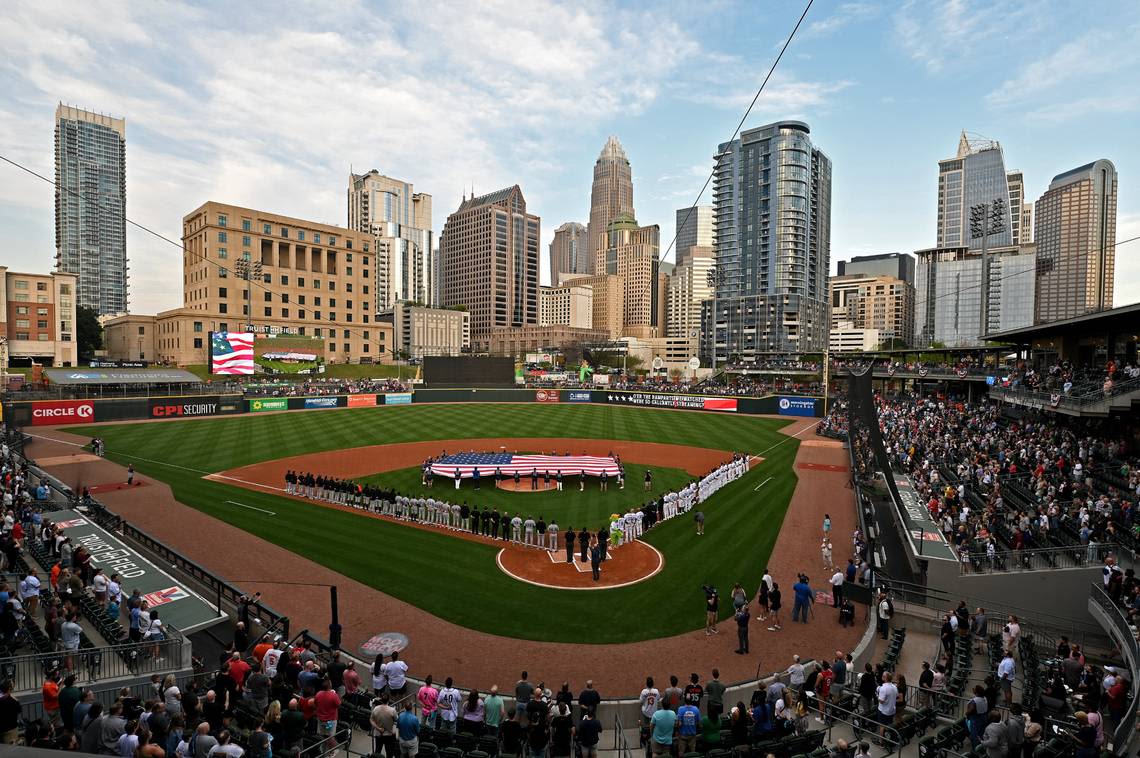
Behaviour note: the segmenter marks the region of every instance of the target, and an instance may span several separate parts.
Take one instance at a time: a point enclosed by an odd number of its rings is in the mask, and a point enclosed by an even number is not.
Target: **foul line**
[[[143,457],[117,452],[116,454],[126,458],[169,467],[200,474],[207,475],[211,473],[206,471]],[[82,444],[28,433],[25,433],[30,437],[83,448],[86,443]]]
[[[806,427],[795,434],[791,435],[787,435],[781,440],[762,451],[753,455],[752,458],[760,457],[774,449],[790,441],[799,437],[807,431],[815,429],[818,425],[822,423],[823,419],[820,420]]]
[[[757,491],[770,481],[771,481],[772,477],[769,477],[766,479],[754,488],[754,491]]]
[[[226,500],[225,503],[233,504],[242,507],[275,516],[277,515],[276,512],[271,511],[259,508],[234,501],[230,500]]]

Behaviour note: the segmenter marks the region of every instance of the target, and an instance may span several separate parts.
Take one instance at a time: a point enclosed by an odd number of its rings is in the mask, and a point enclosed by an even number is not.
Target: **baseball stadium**
[[[724,371],[714,383],[564,381],[561,386],[495,357],[429,359],[412,379],[201,377],[174,368],[88,372],[52,368],[39,400],[14,395],[4,404],[6,472],[23,472],[10,486],[26,491],[27,552],[10,560],[22,588],[40,575],[46,603],[80,601],[81,643],[75,655],[55,647],[29,615],[24,651],[17,635],[8,666],[26,701],[49,717],[46,698],[33,702],[46,666],[82,680],[97,697],[120,701],[123,686],[144,696],[154,675],[207,698],[234,664],[264,671],[267,649],[340,680],[339,732],[302,737],[293,749],[312,756],[359,744],[369,753],[370,709],[397,703],[424,719],[424,691],[502,692],[513,713],[529,712],[531,701],[584,698],[618,756],[640,749],[650,708],[701,690],[730,742],[733,703],[774,690],[782,713],[793,699],[825,711],[818,722],[743,740],[790,756],[873,737],[875,754],[909,753],[969,739],[971,670],[1015,647],[1027,661],[1057,636],[1111,661],[1108,607],[1080,622],[1082,588],[1128,549],[1126,543],[1090,545],[1059,543],[997,551],[959,540],[923,502],[924,475],[889,461],[899,444],[892,418],[930,405],[892,405],[881,389],[907,381],[967,390],[985,375],[884,363],[772,366],[762,372]],[[864,687],[891,680],[916,682],[900,720],[869,720]],[[453,735],[425,719],[427,749],[477,751],[490,730]],[[833,391],[800,392],[771,378],[813,372]],[[946,648],[949,617],[990,646]],[[257,721],[242,699],[226,718],[235,734]],[[930,697],[933,650],[943,680],[940,699]],[[161,638],[144,633],[135,616],[161,624]],[[1047,582],[1052,612],[1032,607]],[[1052,704],[1052,689],[1019,693]]]

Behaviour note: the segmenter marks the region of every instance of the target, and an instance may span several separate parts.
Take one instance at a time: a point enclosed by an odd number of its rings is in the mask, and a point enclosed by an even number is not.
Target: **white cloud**
[[[992,53],[995,38],[1001,38],[1003,46],[1008,46],[1010,40],[1031,34],[1041,23],[1040,15],[1048,13],[1031,3],[1018,6],[1007,3],[989,3],[978,0],[947,0],[935,3],[923,3],[907,0],[895,13],[893,19],[893,33],[896,44],[915,61],[921,64],[931,73],[940,73],[949,62],[970,61],[979,50]]]
[[[471,181],[481,192],[519,182],[534,210],[555,183],[568,137],[595,132],[613,118],[634,116],[656,101],[676,72],[702,51],[686,30],[653,10],[629,10],[607,3],[579,7],[545,0],[521,7],[505,0],[466,3],[368,4],[283,4],[270,16],[235,16],[223,5],[187,7],[169,4],[64,4],[54,1],[0,6],[0,94],[0,151],[51,175],[51,115],[58,100],[127,117],[128,214],[178,240],[182,216],[210,198],[343,225],[348,168],[374,168],[414,182],[417,190],[433,194],[436,232]],[[132,269],[132,309],[145,312],[181,305],[178,249],[133,231],[127,240]],[[0,204],[26,206],[31,213],[51,214],[50,191],[32,197],[0,180]],[[49,268],[53,251],[46,239],[37,268]]]
[[[853,86],[854,82],[846,79],[835,81],[801,81],[789,75],[782,76],[776,73],[771,79],[757,101],[749,118],[755,123],[757,118],[777,117],[782,118],[795,118],[804,116],[812,110],[823,110],[832,107],[832,96]],[[741,89],[725,92],[708,89],[699,89],[689,97],[692,101],[734,111],[743,112],[752,101],[756,94],[755,90]]]
[[[1055,123],[1086,116],[1091,113],[1121,113],[1136,110],[1140,103],[1134,93],[1135,74],[1140,55],[1134,41],[1140,25],[1128,29],[1102,29],[1082,35],[1053,49],[1042,57],[1023,65],[1016,75],[1008,79],[985,96],[990,107],[1023,110],[1028,121]],[[1109,96],[1102,92],[1127,93]]]
[[[880,8],[870,3],[862,2],[849,2],[842,4],[831,14],[817,21],[811,22],[801,33],[804,38],[821,37],[828,36],[853,23],[857,23],[875,16],[880,12]]]

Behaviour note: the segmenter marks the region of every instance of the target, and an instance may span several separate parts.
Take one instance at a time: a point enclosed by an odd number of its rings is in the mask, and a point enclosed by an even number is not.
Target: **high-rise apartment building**
[[[1013,237],[1009,207],[1011,195],[1001,147],[998,142],[987,140],[970,140],[964,131],[961,135],[956,156],[939,162],[937,233],[936,247],[966,247],[970,249],[981,249],[982,238],[972,238],[970,228],[970,209],[981,204],[991,204],[997,199],[1007,206],[1000,231],[987,237],[988,248],[1007,247],[1019,241]]]
[[[557,287],[540,287],[540,309],[539,326],[561,325],[585,329],[593,328],[593,291],[590,286],[573,283]]]
[[[118,119],[60,104],[55,113],[55,146],[56,270],[78,275],[77,305],[93,308],[99,315],[124,313],[128,306],[125,201],[125,119]]]
[[[831,321],[833,328],[841,322],[847,322],[855,329],[874,329],[882,341],[898,341],[891,346],[904,348],[912,346],[915,321],[915,291],[912,285],[897,277],[856,274],[848,274],[830,278],[829,286],[831,303]]]
[[[609,136],[595,164],[593,178],[588,235],[589,239],[588,251],[591,258],[591,269],[587,273],[600,273],[600,256],[604,253],[610,223],[622,213],[634,217],[632,173],[630,162],[619,140],[614,136]]]
[[[631,214],[621,213],[610,222],[603,249],[594,266],[598,273],[621,277],[624,289],[623,336],[646,338],[658,336],[659,319],[661,315],[660,299],[659,229],[657,225],[641,227]]]
[[[765,352],[821,352],[827,345],[829,312],[827,294],[830,248],[831,159],[811,143],[809,125],[798,121],[782,121],[742,132],[738,140],[721,144],[716,155],[713,191],[715,250],[717,281],[714,299],[703,308],[701,354],[706,361],[747,360]]]
[[[400,301],[418,302],[430,306],[438,303],[439,297],[432,228],[432,195],[415,192],[411,183],[385,176],[374,169],[364,174],[350,174],[347,196],[349,228],[372,235],[375,240],[373,247],[376,256],[375,277],[376,302],[378,310],[388,308]]]
[[[465,198],[457,210],[447,218],[440,241],[441,305],[465,305],[471,315],[472,342],[475,347],[493,328],[538,325],[539,255],[540,217],[527,213],[526,203],[520,188],[516,185],[483,196]]]
[[[701,302],[714,297],[710,279],[710,271],[714,265],[713,249],[711,245],[695,245],[689,247],[685,262],[676,266],[669,280],[667,298],[666,336],[673,338],[687,338],[697,345],[700,332]]]
[[[838,261],[836,273],[840,276],[858,274],[866,276],[887,276],[896,278],[913,285],[915,276],[915,258],[907,253],[888,253],[853,257],[847,261]]]
[[[711,248],[713,244],[713,207],[709,205],[700,205],[676,210],[676,225],[675,262],[677,266],[684,265],[688,258],[690,249],[697,246]]]
[[[549,246],[550,285],[556,287],[575,276],[588,275],[593,273],[593,252],[588,249],[588,232],[585,226],[576,222],[568,222],[559,226],[555,231],[553,239]]]
[[[1056,176],[1036,204],[1035,217],[1035,235],[1038,265],[1036,281],[1036,322],[1040,323],[1075,317],[1087,313],[1111,308],[1113,303],[1117,201],[1117,175],[1113,164],[1104,158]]]

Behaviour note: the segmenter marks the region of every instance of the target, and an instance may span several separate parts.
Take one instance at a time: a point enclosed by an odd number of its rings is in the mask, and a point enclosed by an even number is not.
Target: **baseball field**
[[[694,614],[672,613],[678,602],[699,604],[702,584],[711,583],[726,591],[736,582],[755,588],[775,543],[797,480],[792,467],[799,441],[780,432],[789,421],[748,416],[592,405],[435,404],[253,415],[214,419],[74,427],[67,431],[104,440],[107,458],[168,484],[179,501],[449,621],[479,631],[530,640],[561,642],[618,643],[653,639],[693,630]],[[661,443],[715,451],[717,459],[727,460],[734,451],[759,456],[747,475],[720,490],[701,507],[707,519],[705,536],[697,537],[691,517],[672,518],[649,531],[643,538],[665,557],[662,571],[635,585],[586,593],[534,586],[509,577],[496,565],[498,546],[292,498],[264,486],[254,488],[204,477],[249,465],[291,457],[376,446],[372,475],[356,477],[419,491],[418,472],[407,463],[395,469],[384,455],[410,443],[505,438]],[[643,501],[642,480],[646,468],[653,470],[655,493],[689,480],[684,461],[627,460],[630,478],[626,490],[599,491],[594,483],[584,492],[475,492],[465,485],[461,496],[471,503],[533,513],[554,513],[561,523],[577,526]],[[264,566],[265,576],[233,578],[273,580],[274,566]],[[456,493],[437,484],[439,495],[450,498]],[[281,576],[282,580],[303,581],[303,577]]]

